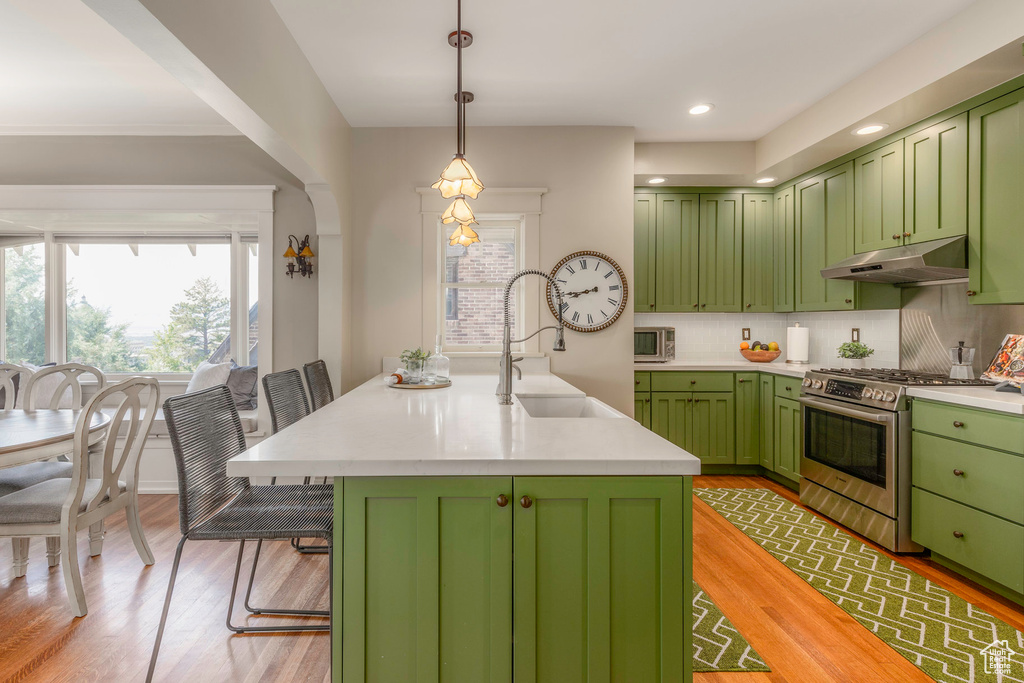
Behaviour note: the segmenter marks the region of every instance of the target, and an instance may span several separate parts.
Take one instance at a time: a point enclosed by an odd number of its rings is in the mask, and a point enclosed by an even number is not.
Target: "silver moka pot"
[[[959,341],[958,346],[949,349],[950,357],[952,364],[950,372],[950,378],[957,379],[974,379],[974,374],[972,365],[974,360],[975,350],[973,347],[964,347],[965,342]]]

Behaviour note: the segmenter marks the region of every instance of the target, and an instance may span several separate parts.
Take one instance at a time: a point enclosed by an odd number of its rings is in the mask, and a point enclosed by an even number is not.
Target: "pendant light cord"
[[[464,107],[462,91],[462,49],[463,41],[461,17],[461,0],[457,0],[457,90],[456,100],[457,104],[457,153],[464,156]]]

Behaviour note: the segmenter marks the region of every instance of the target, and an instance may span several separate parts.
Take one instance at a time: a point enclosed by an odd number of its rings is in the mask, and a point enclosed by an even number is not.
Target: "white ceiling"
[[[594,0],[589,2],[560,0],[463,0],[463,28],[473,33],[476,43],[464,52],[464,87],[477,95],[468,109],[468,125],[619,125],[637,128],[637,141],[755,140],[969,5],[975,0],[777,0],[770,2],[711,0],[702,3],[656,0],[643,4]],[[441,126],[454,124],[455,52],[445,40],[455,26],[455,2],[434,0],[271,0],[344,115],[353,126]],[[704,117],[690,117],[686,109],[698,102],[713,102],[716,109]]]
[[[0,0],[0,134],[237,134],[236,130],[213,110],[79,0]]]

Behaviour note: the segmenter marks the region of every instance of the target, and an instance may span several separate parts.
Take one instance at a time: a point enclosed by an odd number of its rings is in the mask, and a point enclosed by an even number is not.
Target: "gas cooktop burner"
[[[955,379],[939,373],[929,373],[906,370],[877,368],[864,369],[838,368],[823,369],[816,372],[824,374],[912,386],[992,386],[992,383],[981,379]]]

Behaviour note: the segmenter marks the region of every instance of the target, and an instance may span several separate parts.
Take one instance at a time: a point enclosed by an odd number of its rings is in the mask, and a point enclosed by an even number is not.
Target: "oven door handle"
[[[831,401],[825,401],[806,396],[801,396],[798,400],[802,405],[841,415],[852,418],[884,424],[893,424],[895,421],[895,413],[889,412],[873,412],[851,407],[844,406]]]

